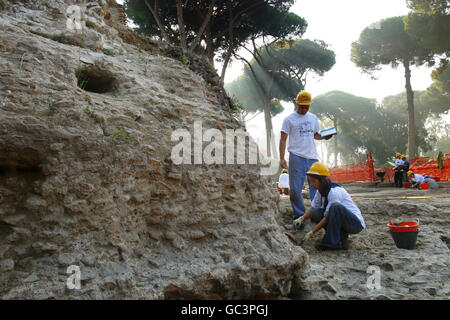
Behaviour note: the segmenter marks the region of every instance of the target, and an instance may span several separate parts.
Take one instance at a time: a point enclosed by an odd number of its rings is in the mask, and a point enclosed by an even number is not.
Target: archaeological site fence
[[[381,181],[381,179],[377,173],[384,173],[383,177],[384,181],[394,181],[394,172],[393,168],[374,168],[373,160],[371,159],[364,162],[357,163],[336,167],[330,169],[331,179],[336,182],[370,182]],[[431,177],[435,177],[437,181],[450,181],[450,154],[444,154],[443,159],[443,168],[439,169],[437,157],[427,157],[417,158],[410,160],[410,170],[421,175],[428,175]]]

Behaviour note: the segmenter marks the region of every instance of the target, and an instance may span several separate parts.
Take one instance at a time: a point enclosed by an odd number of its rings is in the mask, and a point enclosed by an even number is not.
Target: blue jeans
[[[289,173],[290,195],[291,204],[293,209],[293,218],[295,219],[305,214],[305,209],[303,199],[301,194],[304,184],[307,172],[313,163],[319,161],[315,159],[307,159],[296,155],[290,152],[289,161]],[[316,191],[310,184],[309,178],[307,178],[310,192],[311,201],[313,200],[315,195]]]
[[[327,215],[328,220],[325,227],[326,233],[320,244],[333,248],[341,248],[341,233],[352,234],[356,234],[362,231],[363,227],[359,219],[354,214],[341,204],[333,203],[330,207],[328,217]],[[321,208],[311,208],[312,212],[311,220],[316,223],[318,223],[323,219],[325,210]]]

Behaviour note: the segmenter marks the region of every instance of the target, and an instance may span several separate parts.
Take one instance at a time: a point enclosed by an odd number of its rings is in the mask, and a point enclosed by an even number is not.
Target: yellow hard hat
[[[288,170],[287,169],[283,169],[282,172],[283,173],[288,173]]]
[[[307,174],[323,176],[330,176],[330,173],[328,169],[325,164],[319,163],[320,162],[317,162],[313,163],[309,170],[305,173]]]
[[[406,155],[401,155],[401,158],[406,158]]]
[[[413,174],[414,174],[411,170],[407,172],[408,177],[409,176]]]
[[[402,155],[400,153],[396,153],[396,157]]]
[[[296,103],[299,105],[309,105],[311,104],[313,100],[310,93],[306,91],[303,91],[299,92],[296,98]]]

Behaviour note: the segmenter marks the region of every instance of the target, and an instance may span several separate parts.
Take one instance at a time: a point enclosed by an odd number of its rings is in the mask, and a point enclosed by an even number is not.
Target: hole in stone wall
[[[86,91],[97,93],[104,93],[113,91],[115,83],[115,79],[110,72],[103,70],[95,66],[91,66],[91,67],[79,69],[76,71],[77,83],[78,87]]]
[[[12,177],[16,178],[20,177],[27,181],[31,181],[38,180],[43,178],[43,174],[40,165],[42,161],[42,155],[36,150],[29,148],[25,148],[18,150],[0,150],[0,186],[3,179],[6,179]]]

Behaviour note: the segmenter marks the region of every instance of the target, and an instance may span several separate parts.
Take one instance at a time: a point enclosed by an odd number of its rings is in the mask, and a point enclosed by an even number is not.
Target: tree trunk
[[[405,84],[407,101],[408,115],[408,139],[409,159],[417,158],[416,157],[415,131],[414,107],[413,92],[410,81],[411,75],[409,61],[404,61],[405,72],[406,86]]]
[[[208,24],[207,29],[205,32],[206,43],[206,47],[208,60],[213,68],[214,66],[214,51],[211,37],[210,24]]]
[[[157,2],[155,2],[155,10],[153,10],[153,9],[148,1],[149,0],[144,0],[148,8],[151,12],[155,20],[155,21],[160,29],[160,30],[162,37],[167,43],[172,44],[172,43],[168,35],[165,31],[164,27],[161,22],[158,15]]]
[[[231,0],[228,0],[229,14],[229,27],[228,25],[229,31],[229,46],[227,52],[222,69],[220,80],[222,87],[224,83],[224,79],[227,66],[230,60],[233,49],[233,16],[232,9]]]
[[[334,164],[336,168],[338,165],[338,142],[337,135],[335,135],[334,140],[334,145],[335,155]],[[337,130],[337,121],[336,116],[333,120],[333,124],[336,128]]]
[[[180,44],[183,51],[183,52],[187,52],[186,37],[185,28],[183,18],[183,10],[181,0],[177,0],[176,2],[177,10],[177,16],[179,29],[180,37]]]
[[[210,26],[210,22],[212,13],[214,8],[215,2],[215,0],[213,0],[209,7],[208,12],[208,13],[201,26],[198,32],[196,37],[190,45],[189,47],[189,51],[192,52],[194,51],[196,47],[200,42],[201,37],[204,32],[205,28]]]
[[[266,133],[266,140],[267,156],[271,158],[271,139],[272,127],[270,111],[270,100],[266,98],[265,97],[264,110],[265,121]]]

